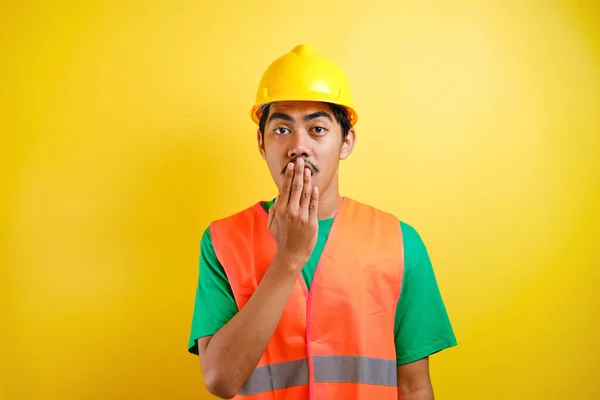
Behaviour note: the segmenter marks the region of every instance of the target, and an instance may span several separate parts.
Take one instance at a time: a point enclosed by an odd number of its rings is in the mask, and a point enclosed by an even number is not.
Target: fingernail
[[[292,163],[288,163],[287,168],[288,170],[292,170],[294,166],[294,164]]]
[[[305,168],[305,175],[308,176],[312,173],[311,172],[309,168]]]

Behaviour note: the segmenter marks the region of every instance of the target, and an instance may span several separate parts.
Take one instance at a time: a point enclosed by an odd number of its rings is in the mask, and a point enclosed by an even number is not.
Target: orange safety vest
[[[264,400],[313,399],[353,399],[376,400],[397,399],[397,372],[394,333],[395,310],[400,294],[404,267],[403,247],[399,221],[394,216],[344,197],[341,206],[336,216],[309,291],[300,273],[291,293],[279,323],[260,361],[235,398]],[[238,308],[242,309],[254,292],[276,254],[276,244],[268,229],[268,213],[258,204],[232,216],[213,222],[210,227],[214,250],[228,277]]]

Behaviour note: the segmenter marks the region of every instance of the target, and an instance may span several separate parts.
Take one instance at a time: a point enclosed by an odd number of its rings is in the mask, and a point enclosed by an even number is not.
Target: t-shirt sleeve
[[[200,247],[199,274],[191,330],[188,346],[188,352],[198,355],[197,340],[200,338],[213,335],[225,325],[238,311],[236,302],[226,274],[215,253],[213,246],[209,228],[207,228],[202,236]]]
[[[398,365],[413,362],[453,346],[458,345],[437,283],[432,265],[425,246],[421,238],[414,228],[407,224],[400,222],[403,237],[405,258],[404,275],[400,298],[397,306],[395,320],[395,343]]]

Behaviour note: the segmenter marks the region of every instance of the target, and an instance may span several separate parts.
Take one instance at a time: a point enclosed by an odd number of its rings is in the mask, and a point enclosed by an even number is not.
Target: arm
[[[206,387],[213,394],[222,398],[233,398],[258,364],[278,324],[298,275],[305,263],[309,259],[316,242],[318,230],[317,214],[318,204],[318,190],[312,190],[310,173],[305,173],[303,160],[299,160],[294,168],[287,169],[282,190],[276,202],[269,210],[269,229],[277,244],[277,255],[246,305],[228,322],[212,336],[198,339],[198,348],[200,361]]]
[[[434,400],[433,390],[430,379],[428,357],[408,364],[398,365],[397,372],[398,400]]]
[[[213,395],[228,399],[235,396],[245,381],[257,365],[278,323],[297,276],[294,267],[282,260],[276,260],[270,267],[255,292],[244,307],[221,329],[213,337],[205,337],[198,340],[198,347],[202,371],[206,387]]]
[[[414,400],[426,399],[430,400],[434,398],[429,374],[428,357],[443,350],[456,345],[456,339],[443,301],[426,247],[418,233],[409,225],[401,222],[401,227],[405,252],[405,267],[400,298],[396,308],[395,327],[395,342],[397,357],[397,370],[399,399]]]

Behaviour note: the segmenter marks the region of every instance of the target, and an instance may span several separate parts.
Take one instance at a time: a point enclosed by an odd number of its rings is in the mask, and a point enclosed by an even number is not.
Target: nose
[[[309,135],[301,131],[292,133],[291,137],[290,146],[287,154],[290,159],[294,159],[299,157],[308,158],[309,156],[309,146],[308,148]]]

